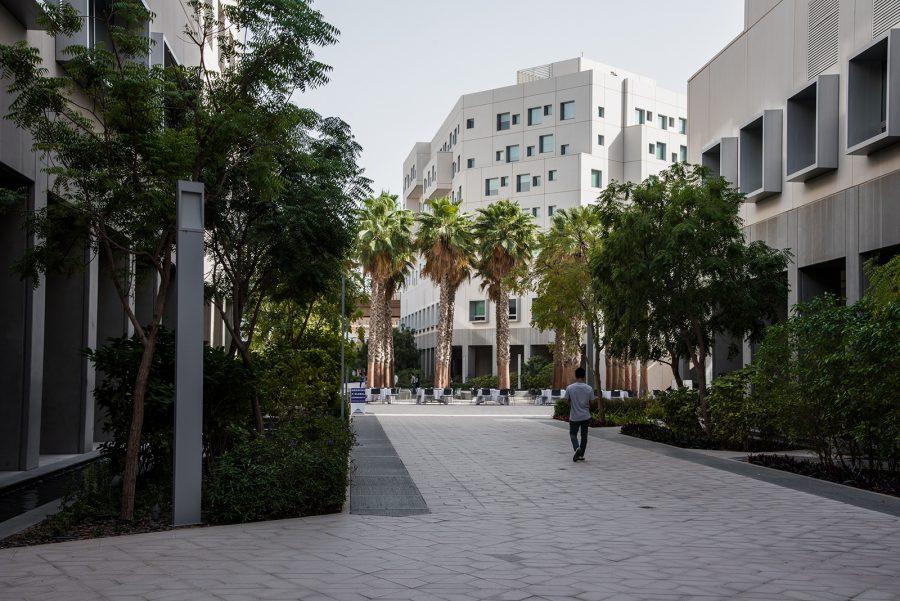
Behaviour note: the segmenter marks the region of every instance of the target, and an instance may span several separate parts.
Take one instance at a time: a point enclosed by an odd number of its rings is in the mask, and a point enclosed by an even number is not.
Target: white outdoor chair
[[[399,392],[397,388],[386,388],[382,390],[381,396],[381,400],[387,404],[391,404],[392,400],[396,400],[398,397],[398,392]]]
[[[453,400],[453,389],[449,387],[442,389],[442,390],[439,396],[440,402],[444,404],[449,404],[449,402]]]
[[[381,396],[381,388],[371,388],[367,390],[366,398],[366,402],[369,403],[375,402],[376,400],[380,400]]]

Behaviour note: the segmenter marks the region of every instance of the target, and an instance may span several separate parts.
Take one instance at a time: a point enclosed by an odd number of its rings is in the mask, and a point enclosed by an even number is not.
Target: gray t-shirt
[[[570,422],[578,422],[590,419],[590,403],[594,398],[594,393],[592,388],[584,382],[575,382],[567,387],[566,392],[566,397],[569,401],[570,405],[570,411],[569,418]]]

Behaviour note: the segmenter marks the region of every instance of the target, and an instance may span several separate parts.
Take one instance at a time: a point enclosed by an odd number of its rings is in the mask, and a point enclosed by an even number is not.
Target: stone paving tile
[[[900,519],[607,440],[591,439],[586,463],[572,464],[567,433],[533,418],[514,418],[526,409],[515,407],[503,417],[491,417],[507,408],[491,407],[491,412],[474,419],[461,409],[442,417],[428,417],[430,406],[383,412],[378,419],[430,509],[430,514],[399,517],[343,514],[242,525],[195,529],[0,551],[0,600],[35,600],[295,600],[359,601],[377,599],[453,601],[479,599],[507,601],[578,599],[585,601],[639,600],[793,599],[882,601],[900,598]]]

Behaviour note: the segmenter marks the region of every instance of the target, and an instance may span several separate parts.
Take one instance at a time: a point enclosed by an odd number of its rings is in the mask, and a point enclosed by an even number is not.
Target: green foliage
[[[552,386],[553,366],[552,361],[541,355],[534,355],[522,365],[522,382],[520,388],[528,390],[535,389],[548,389]],[[515,382],[514,376],[512,381]]]
[[[788,321],[770,328],[753,361],[757,370],[753,380],[753,396],[775,410],[778,427],[792,443],[811,447],[825,464],[836,460],[854,469],[877,465],[896,472],[900,467],[900,365],[900,303],[894,299],[878,306],[868,297],[851,306],[846,306],[837,299],[827,295],[800,306]]]
[[[137,337],[110,339],[106,345],[87,354],[98,372],[98,383],[94,393],[98,407],[105,415],[104,430],[111,438],[100,447],[113,474],[120,474],[124,467],[125,453],[132,412],[133,381],[144,349]],[[204,446],[206,455],[212,457],[228,447],[236,434],[248,426],[250,398],[254,388],[254,378],[243,366],[220,350],[204,346]],[[157,475],[164,481],[170,479],[172,459],[175,377],[175,335],[170,330],[161,330],[152,365],[146,398],[140,462],[143,473]]]
[[[421,370],[417,368],[408,368],[397,371],[398,379],[398,386],[401,387],[407,388],[411,386],[412,378],[415,374],[421,381]]]
[[[709,177],[702,167],[679,164],[640,183],[610,183],[598,200],[602,230],[599,244],[591,259],[593,285],[603,316],[604,340],[608,354],[625,359],[672,360],[687,356],[701,366],[711,350],[714,333],[726,333],[737,339],[758,339],[766,323],[774,321],[787,293],[786,270],[788,255],[759,242],[745,243],[739,211],[744,197],[719,177]],[[704,370],[700,370],[699,379],[701,410],[705,389]]]
[[[210,523],[229,523],[288,518],[339,511],[344,501],[348,478],[348,456],[353,440],[347,423],[331,417],[319,417],[282,424],[267,437],[248,437],[222,456],[213,466],[209,482],[205,490],[205,515]]]
[[[425,262],[422,273],[438,284],[445,279],[453,290],[470,276],[470,263],[475,255],[475,240],[473,235],[471,215],[461,211],[462,200],[454,201],[447,198],[438,198],[427,201],[429,210],[418,213],[416,217],[418,228],[415,243]]]
[[[414,369],[419,366],[419,352],[415,343],[415,331],[404,326],[392,329],[395,367],[396,371]]]
[[[473,389],[476,388],[498,388],[498,380],[497,376],[491,375],[485,375],[483,376],[476,376],[467,379],[465,384],[467,388]]]
[[[357,239],[357,253],[364,272],[378,279],[389,279],[396,278],[397,274],[404,274],[409,267],[413,256],[414,246],[411,234],[413,229],[414,217],[412,211],[398,208],[396,196],[383,191],[380,195],[364,199],[356,217],[359,229]]]
[[[660,394],[655,401],[661,408],[663,419],[667,427],[677,435],[689,439],[699,438],[705,436],[701,426],[699,412],[699,401],[697,391],[690,389],[674,389]]]
[[[331,354],[319,349],[309,349],[299,350],[283,349],[271,349],[259,358],[258,392],[264,412],[282,419],[290,419],[300,414],[322,415],[332,412],[336,407],[339,412],[340,367]]]
[[[751,394],[751,387],[758,368],[752,365],[719,377],[713,383],[709,398],[710,417],[712,421],[710,435],[726,448],[750,451],[752,446],[776,440],[778,436],[774,408],[766,405],[764,396]]]
[[[500,288],[506,284],[505,280],[517,267],[529,263],[537,241],[536,226],[530,213],[525,213],[517,203],[503,199],[478,210],[473,226],[477,249],[476,271],[482,279],[482,288],[486,288],[492,300],[497,300]]]

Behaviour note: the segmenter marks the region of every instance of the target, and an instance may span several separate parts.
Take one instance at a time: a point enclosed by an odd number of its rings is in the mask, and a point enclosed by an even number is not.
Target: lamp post
[[[345,308],[346,284],[346,276],[342,272],[341,281],[341,310],[340,314],[341,322],[340,362],[341,377],[340,378],[340,415],[342,422],[345,416],[346,390],[345,348],[346,330]]]
[[[176,242],[177,257],[176,276],[176,368],[173,509],[173,525],[178,526],[201,523],[202,441],[203,411],[203,317],[204,295],[204,184],[199,182],[177,181],[176,214],[177,233]]]

